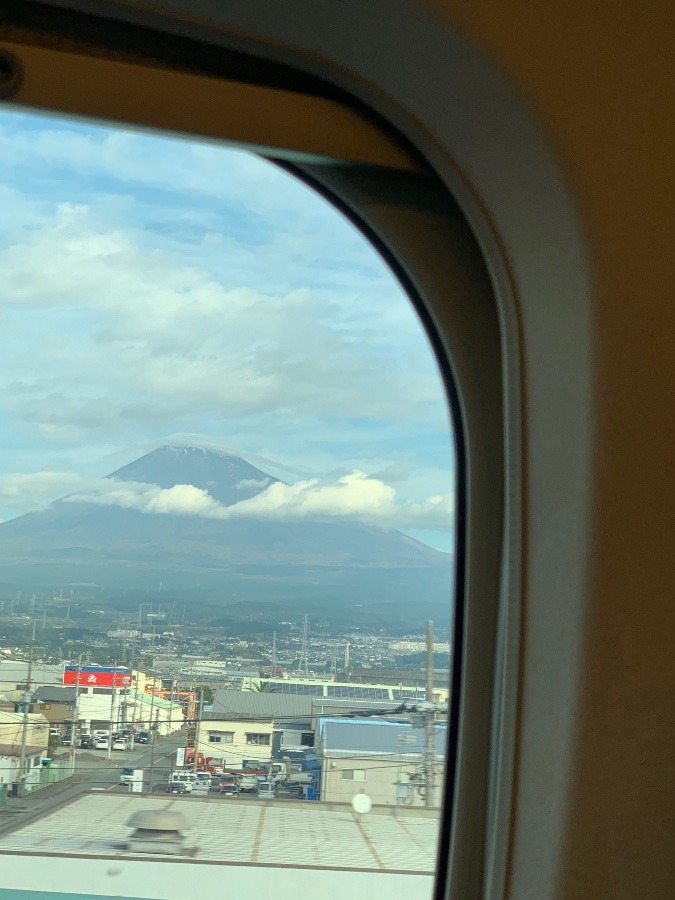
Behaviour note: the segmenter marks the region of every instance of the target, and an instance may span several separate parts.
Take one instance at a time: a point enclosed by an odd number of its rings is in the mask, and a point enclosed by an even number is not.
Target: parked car
[[[85,735],[81,735],[80,740],[80,748],[85,749],[92,749],[94,746],[94,740],[92,735],[86,734]]]
[[[202,781],[198,781],[192,784],[190,793],[194,796],[195,795],[208,795],[211,788],[211,784]]]
[[[274,799],[276,794],[274,782],[268,781],[263,781],[258,784],[257,794],[260,799]]]
[[[218,787],[234,784],[235,785],[237,784],[237,780],[236,776],[229,774],[225,774],[218,777],[217,782]]]
[[[167,785],[165,792],[171,794],[184,794],[188,792],[187,787],[185,783],[180,781],[170,781]]]
[[[220,783],[218,792],[222,795],[229,797],[236,797],[239,793],[239,789],[236,781]]]
[[[112,750],[117,750],[126,751],[128,748],[128,744],[127,739],[123,737],[119,737],[114,740],[112,746]]]
[[[258,787],[258,779],[256,775],[250,774],[245,774],[240,776],[238,785],[241,792],[256,792]]]
[[[135,737],[135,743],[145,744],[149,742],[149,733],[145,731],[140,731]]]
[[[95,739],[94,749],[100,749],[107,750],[109,746],[109,742],[110,740],[108,736],[100,736]]]

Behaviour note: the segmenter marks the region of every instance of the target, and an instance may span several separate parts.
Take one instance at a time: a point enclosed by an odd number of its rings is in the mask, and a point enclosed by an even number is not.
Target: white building
[[[0,693],[13,700],[20,700],[27,689],[27,682],[29,665],[28,660],[0,659]],[[37,663],[33,662],[31,669],[31,685],[33,687],[63,685],[63,666]]]
[[[425,731],[420,727],[412,727],[409,722],[386,721],[367,719],[319,719],[318,734],[318,754],[322,764],[320,797],[322,801],[333,803],[350,803],[355,795],[361,793],[367,794],[374,805],[400,807],[425,807],[426,785]],[[432,791],[433,806],[438,807],[444,771],[446,727],[436,725],[435,730],[435,754],[429,767],[433,769],[433,781],[436,789]]]
[[[47,754],[49,735],[49,721],[40,713],[30,713],[26,715],[0,708],[0,785],[8,786],[16,783],[20,777],[20,767],[23,744],[24,750],[24,766],[26,790],[30,791],[33,786],[40,783],[41,775],[41,761]]]

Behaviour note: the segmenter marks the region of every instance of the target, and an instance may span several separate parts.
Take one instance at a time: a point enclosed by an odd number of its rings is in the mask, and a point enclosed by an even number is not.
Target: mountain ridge
[[[434,584],[444,583],[452,565],[452,557],[402,533],[348,520],[279,520],[248,517],[221,519],[197,515],[152,514],[133,508],[79,500],[74,495],[58,499],[43,509],[0,524],[0,580],[6,581],[10,573],[24,581],[38,576],[55,582],[95,581],[128,585],[166,581],[182,584],[202,580],[225,587],[237,579],[264,585],[279,581],[291,590],[293,583],[310,585],[321,581],[341,583],[347,591],[358,580],[383,583],[378,593],[396,592],[394,572],[427,573]],[[256,496],[281,480],[248,463],[243,457],[198,447],[163,445],[105,476],[112,481],[153,485],[166,490],[179,485],[192,485],[225,507]]]

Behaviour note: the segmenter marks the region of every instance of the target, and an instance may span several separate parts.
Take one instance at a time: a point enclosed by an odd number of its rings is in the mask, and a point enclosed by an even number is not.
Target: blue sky
[[[398,527],[441,549],[451,549],[454,477],[449,418],[435,362],[413,310],[385,265],[358,232],[325,202],[292,177],[256,157],[214,145],[7,111],[0,113],[0,327],[3,332],[0,407],[0,521],[37,508],[69,491],[102,492],[101,476],[170,439],[222,445],[297,486],[292,496],[275,498],[275,514],[298,514],[319,504],[325,515],[355,514],[388,527]]]

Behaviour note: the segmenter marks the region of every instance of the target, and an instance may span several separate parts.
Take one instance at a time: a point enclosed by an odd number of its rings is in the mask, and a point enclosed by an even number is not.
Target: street
[[[106,751],[75,750],[75,771],[73,776],[19,798],[8,797],[4,806],[0,808],[0,833],[10,831],[45,815],[63,804],[90,790],[115,791],[129,791],[128,787],[119,784],[121,769],[125,766],[145,769],[144,790],[155,792],[165,790],[171,766],[171,757],[177,748],[184,745],[184,734],[180,731],[168,737],[162,738],[155,744],[154,761],[152,745],[141,745],[130,751],[113,751],[108,761]],[[149,778],[152,761],[152,779]]]

